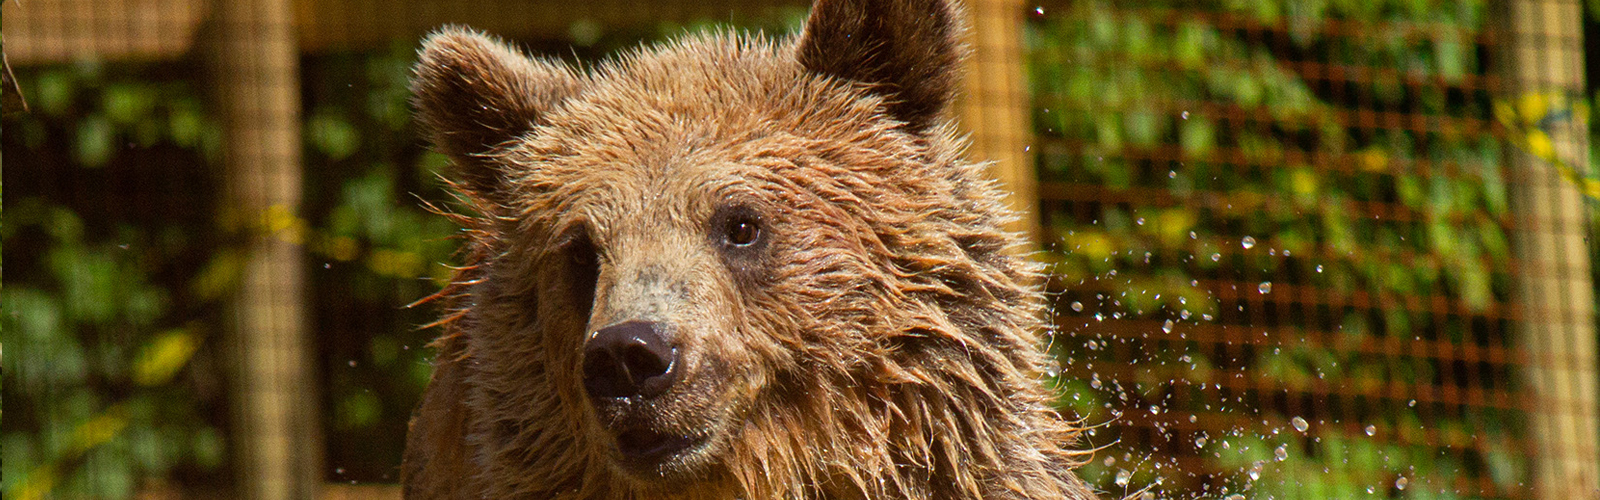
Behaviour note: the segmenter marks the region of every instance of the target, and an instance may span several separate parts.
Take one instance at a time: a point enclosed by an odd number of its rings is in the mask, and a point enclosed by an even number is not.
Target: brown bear
[[[453,159],[468,242],[465,265],[441,295],[449,305],[432,381],[411,425],[402,472],[408,498],[569,499],[1094,499],[1072,470],[1085,456],[1072,448],[1079,430],[1055,413],[1043,376],[1041,302],[1036,269],[1013,250],[1020,238],[1001,229],[1012,218],[982,166],[962,159],[964,143],[944,116],[958,84],[963,26],[957,6],[942,0],[822,0],[797,38],[783,41],[726,32],[703,34],[625,54],[586,71],[524,53],[464,28],[446,28],[424,40],[412,85],[420,124],[435,148]]]

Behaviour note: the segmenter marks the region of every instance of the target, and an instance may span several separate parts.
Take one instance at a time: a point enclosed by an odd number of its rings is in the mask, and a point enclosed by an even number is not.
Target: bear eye
[[[586,319],[593,304],[599,271],[599,258],[597,250],[586,231],[582,231],[561,244],[561,250],[565,255],[567,260],[565,272],[571,297]]]
[[[761,229],[756,219],[739,216],[735,216],[727,219],[724,229],[725,238],[729,244],[740,247],[747,247],[754,244],[761,235]]]
[[[724,263],[741,282],[748,284],[760,283],[764,279],[769,247],[773,244],[776,236],[772,222],[753,206],[742,204],[730,204],[719,207],[707,225],[708,241],[717,248]]]

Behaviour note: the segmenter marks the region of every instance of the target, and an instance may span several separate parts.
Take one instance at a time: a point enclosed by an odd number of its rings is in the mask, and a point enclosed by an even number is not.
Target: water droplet
[[[1408,478],[1402,476],[1395,481],[1395,487],[1400,490],[1405,490],[1409,483]]]
[[[1162,329],[1164,333],[1171,333],[1174,326],[1174,322],[1169,319],[1164,322]]]
[[[1141,226],[1145,224],[1146,219],[1142,217],[1136,219],[1136,224]]]
[[[341,467],[335,469],[336,474],[340,474],[341,475],[345,473],[345,469]]]
[[[1206,444],[1207,440],[1205,437],[1197,437],[1194,442],[1196,447],[1202,447]]]
[[[1275,458],[1279,461],[1287,460],[1288,456],[1288,453],[1286,449],[1286,445],[1281,445],[1275,449],[1274,454]]]
[[[1151,406],[1150,406],[1149,410],[1152,415],[1159,414],[1160,410],[1159,406],[1153,405]]]
[[[1253,463],[1251,468],[1248,472],[1249,478],[1253,481],[1259,479],[1264,469],[1264,461],[1257,461]]]
[[[1127,486],[1131,479],[1131,472],[1126,470],[1119,470],[1114,480],[1115,484],[1119,486]]]
[[[1298,416],[1292,418],[1291,422],[1294,427],[1297,431],[1304,432],[1309,428],[1308,422],[1302,418]]]
[[[1075,301],[1070,304],[1071,309],[1075,312],[1081,312],[1083,309],[1083,305],[1080,301]]]
[[[1250,249],[1254,247],[1257,241],[1251,236],[1245,236],[1241,241],[1241,246],[1245,249]]]
[[[1370,436],[1374,436],[1376,431],[1375,425],[1369,425],[1365,427],[1365,431],[1366,435]]]
[[[1266,294],[1271,293],[1272,289],[1272,283],[1269,281],[1259,283],[1258,287],[1258,291],[1262,294]]]
[[[1176,170],[1169,170],[1169,175],[1168,173],[1169,178],[1175,178],[1177,175],[1175,171]]]
[[[1190,114],[1188,111],[1182,111],[1180,115],[1182,119],[1186,120],[1189,118]]]
[[[356,367],[357,365],[357,361],[355,360],[352,360],[348,361],[348,366],[352,367]]]
[[[1417,403],[1418,402],[1414,399],[1413,399],[1408,402],[1408,407],[1415,407]]]
[[[1213,253],[1211,256],[1211,260],[1215,261],[1213,262],[1220,261],[1221,256],[1220,253]]]
[[[1245,500],[1245,496],[1239,493],[1235,493],[1227,496],[1224,500]]]
[[[1145,491],[1140,494],[1139,500],[1155,500],[1155,494],[1150,491]]]
[[[1322,265],[1317,265],[1315,269],[1317,273],[1322,273],[1324,270],[1324,266]]]
[[[1188,419],[1190,423],[1194,423],[1197,422],[1197,416],[1195,415],[1190,415]]]

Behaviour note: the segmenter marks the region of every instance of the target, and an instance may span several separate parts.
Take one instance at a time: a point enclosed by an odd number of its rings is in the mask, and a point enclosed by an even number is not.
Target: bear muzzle
[[[585,391],[611,437],[616,458],[624,468],[659,476],[666,466],[682,456],[705,445],[709,438],[707,433],[688,433],[671,430],[682,426],[666,424],[663,413],[677,413],[666,409],[675,406],[673,389],[688,370],[680,355],[680,349],[671,342],[667,325],[660,322],[630,320],[597,329],[583,345],[582,376]]]

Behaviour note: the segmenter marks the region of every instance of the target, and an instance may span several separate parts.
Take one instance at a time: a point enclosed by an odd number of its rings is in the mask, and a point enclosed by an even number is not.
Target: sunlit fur
[[[531,60],[487,37],[462,29],[447,29],[427,39],[414,86],[421,123],[435,145],[457,163],[466,264],[441,296],[448,307],[433,380],[412,424],[403,473],[408,498],[745,499],[1086,499],[1094,496],[1069,470],[1079,464],[1078,430],[1054,411],[1042,374],[1040,290],[1034,266],[1008,249],[1022,240],[1000,228],[1012,218],[982,166],[961,159],[964,144],[940,115],[900,114],[885,103],[903,95],[814,71],[796,60],[797,43],[728,33],[696,34],[666,45],[644,48],[580,73],[553,62]],[[583,393],[578,357],[586,332],[635,312],[639,279],[671,282],[673,311],[650,310],[675,324],[689,373],[651,418],[664,429],[712,434],[707,448],[662,467],[659,476],[625,472],[613,464],[610,436]],[[729,202],[749,205],[762,214],[765,253],[733,266],[706,235],[707,220]],[[587,231],[602,260],[592,313],[565,301],[573,295],[562,249],[576,231]],[[956,47],[959,30],[947,27],[931,42]]]

